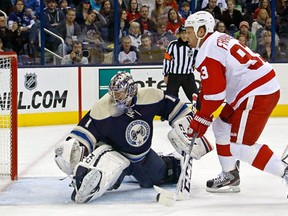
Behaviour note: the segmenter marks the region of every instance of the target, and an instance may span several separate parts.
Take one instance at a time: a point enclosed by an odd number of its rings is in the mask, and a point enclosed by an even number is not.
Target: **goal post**
[[[0,177],[5,176],[10,176],[12,180],[17,180],[18,176],[18,155],[17,151],[18,141],[18,125],[17,120],[18,114],[18,102],[17,98],[18,92],[17,87],[18,89],[17,75],[18,77],[17,66],[18,65],[17,58],[17,54],[13,52],[0,52]]]

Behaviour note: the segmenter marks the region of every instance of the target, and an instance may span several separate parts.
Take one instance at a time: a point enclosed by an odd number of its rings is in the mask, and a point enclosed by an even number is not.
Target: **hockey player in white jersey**
[[[222,173],[218,177],[207,181],[207,191],[212,192],[240,192],[239,188],[240,180],[237,160],[243,161],[259,169],[284,179],[288,185],[288,171],[286,157],[287,159],[287,147],[283,154],[282,158],[275,155],[268,145],[257,143],[258,138],[261,134],[272,111],[278,102],[280,94],[279,85],[274,71],[271,65],[258,54],[253,52],[247,47],[242,45],[235,39],[224,33],[214,32],[215,21],[212,15],[206,11],[199,11],[189,16],[185,22],[185,26],[188,34],[189,45],[198,50],[195,66],[196,70],[200,73],[201,81],[201,91],[200,95],[201,109],[196,112],[195,116],[190,125],[192,134],[197,132],[200,136],[204,135],[211,123],[213,118],[212,114],[225,100],[226,104],[221,112],[219,117],[215,119],[212,126],[216,141],[217,152],[222,169]]]
[[[126,175],[132,175],[137,181],[141,187],[146,188],[162,184],[177,183],[181,169],[179,160],[173,156],[158,156],[151,147],[153,131],[153,120],[156,115],[161,117],[169,122],[173,129],[169,133],[168,138],[179,153],[187,151],[190,142],[186,135],[187,131],[177,132],[173,130],[179,130],[184,124],[188,130],[192,113],[185,103],[181,102],[178,98],[165,94],[162,90],[154,88],[138,88],[131,75],[126,72],[118,72],[110,81],[108,93],[102,97],[84,117],[68,136],[65,141],[59,143],[55,151],[55,160],[60,169],[68,175],[72,176],[74,189],[71,199],[79,203],[84,203],[100,197],[108,190],[117,189]],[[207,140],[202,137],[196,140],[191,156],[197,159],[213,149]]]

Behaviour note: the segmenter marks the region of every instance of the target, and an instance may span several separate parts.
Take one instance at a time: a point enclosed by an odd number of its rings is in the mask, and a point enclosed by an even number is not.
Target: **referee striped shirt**
[[[188,42],[183,42],[180,37],[178,40],[171,41],[166,50],[165,55],[164,53],[163,68],[163,75],[165,76],[171,74],[189,74],[193,73],[193,67],[195,62],[193,57],[194,51],[188,44]]]

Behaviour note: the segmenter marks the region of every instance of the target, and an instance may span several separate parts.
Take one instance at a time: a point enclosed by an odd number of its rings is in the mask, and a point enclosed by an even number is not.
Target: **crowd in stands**
[[[186,18],[192,13],[190,0],[118,0],[117,20],[119,32],[115,34],[114,0],[45,0],[44,16],[40,16],[40,6],[39,0],[1,0],[0,9],[0,52],[7,51],[15,51],[19,57],[26,56],[36,64],[40,62],[41,49],[39,45],[39,35],[40,23],[44,23],[45,28],[53,34],[45,34],[45,47],[57,55],[60,59],[57,64],[112,64],[116,63],[123,64],[131,64],[162,63],[165,50],[171,41],[177,39],[179,27],[184,23]],[[204,10],[211,12],[216,20],[215,30],[226,33],[235,38],[269,61],[273,60],[271,53],[274,48],[274,60],[287,62],[288,58],[288,0],[276,0],[275,23],[276,36],[272,37],[271,20],[272,10],[269,0],[194,0],[195,11]],[[119,44],[117,48],[119,54],[113,55],[115,35],[118,35]],[[61,36],[64,43],[53,35]],[[271,38],[276,38],[273,44]],[[118,59],[114,59],[116,55]]]

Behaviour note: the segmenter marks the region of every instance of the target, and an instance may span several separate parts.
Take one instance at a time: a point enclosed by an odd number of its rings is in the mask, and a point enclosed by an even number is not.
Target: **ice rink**
[[[243,215],[264,216],[270,215],[277,216],[288,214],[288,187],[285,187],[281,179],[262,172],[253,168],[242,162],[240,166],[241,186],[241,192],[234,194],[212,194],[205,191],[206,180],[217,176],[221,170],[215,150],[198,161],[194,160],[192,177],[193,187],[190,200],[176,202],[175,207],[168,207],[162,206],[156,202],[156,192],[152,189],[140,189],[138,185],[134,183],[124,182],[118,190],[109,192],[99,199],[86,204],[76,204],[69,199],[72,189],[69,185],[71,179],[59,180],[66,177],[58,168],[54,162],[54,148],[57,142],[63,138],[75,125],[29,127],[19,128],[19,181],[11,182],[0,178],[0,216],[7,216],[73,216],[87,215],[104,216],[112,216],[116,215],[131,216],[145,215],[154,216],[205,216],[222,216]],[[288,143],[288,118],[271,118],[258,142],[268,145],[280,156]],[[155,124],[153,149],[159,152],[169,152],[174,151],[166,137],[169,127],[167,122],[156,121]],[[214,144],[214,138],[210,127],[206,136]],[[173,191],[174,187],[169,186],[168,189]],[[116,129],[111,128],[111,132]]]

